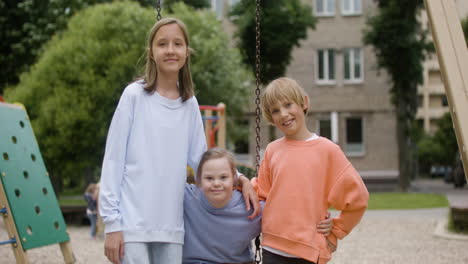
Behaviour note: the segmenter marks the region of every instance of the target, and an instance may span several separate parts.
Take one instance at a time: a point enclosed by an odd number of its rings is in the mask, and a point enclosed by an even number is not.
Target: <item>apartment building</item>
[[[313,6],[314,14],[318,19],[316,30],[309,30],[307,39],[302,42],[301,47],[294,49],[292,62],[288,68],[287,75],[299,81],[309,94],[311,103],[311,110],[309,114],[309,127],[318,134],[329,138],[338,144],[352,163],[364,178],[397,178],[399,174],[398,169],[398,152],[396,132],[396,116],[390,100],[390,88],[389,79],[385,71],[377,69],[377,62],[371,46],[364,46],[362,39],[367,17],[373,14],[378,10],[374,0],[310,0],[306,1]]]
[[[315,30],[308,30],[308,39],[301,41],[301,46],[293,50],[293,59],[287,70],[287,76],[295,79],[303,86],[310,97],[310,109],[308,117],[308,126],[313,131],[332,140],[339,145],[364,179],[389,179],[396,181],[398,174],[398,152],[396,132],[396,115],[390,101],[390,86],[388,77],[385,72],[377,69],[376,59],[371,46],[364,46],[362,39],[367,17],[378,9],[373,0],[304,0],[304,2],[312,6],[318,22]],[[271,139],[271,135],[278,138],[282,134],[261,120],[261,145],[262,151]],[[221,20],[231,4],[238,2],[234,0],[212,0],[212,8]],[[251,131],[249,152],[250,156],[249,162],[253,163],[255,152],[255,132],[253,124],[256,119],[250,117]],[[228,32],[232,33],[232,25],[224,19],[223,24]]]
[[[447,99],[438,61],[437,55],[435,53],[429,55],[427,59],[424,63],[423,84],[418,87],[418,108],[416,118],[427,134],[432,134],[438,129],[437,124],[437,120],[441,118],[445,113],[449,112],[448,100]],[[456,4],[460,20],[468,17],[468,0],[453,0]],[[424,29],[430,29],[427,13],[424,11],[421,15],[421,23]],[[429,39],[432,40],[432,35],[428,35]]]

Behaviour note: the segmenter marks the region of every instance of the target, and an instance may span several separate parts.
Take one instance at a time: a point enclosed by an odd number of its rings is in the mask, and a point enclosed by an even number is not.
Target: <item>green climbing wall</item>
[[[27,114],[21,107],[0,102],[0,176],[16,226],[24,250],[69,241],[65,223],[56,198]]]

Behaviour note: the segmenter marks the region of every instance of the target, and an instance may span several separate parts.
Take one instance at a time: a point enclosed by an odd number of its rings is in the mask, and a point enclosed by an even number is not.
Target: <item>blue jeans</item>
[[[97,214],[89,214],[88,212],[87,217],[89,218],[91,225],[91,229],[90,234],[92,238],[95,238],[96,236],[96,226],[97,218]]]
[[[183,245],[179,244],[162,242],[128,242],[124,244],[124,256],[122,260],[122,264],[182,264],[182,259]]]

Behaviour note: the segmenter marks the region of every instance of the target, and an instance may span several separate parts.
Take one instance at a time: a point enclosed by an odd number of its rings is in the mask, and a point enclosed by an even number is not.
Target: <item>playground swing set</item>
[[[0,245],[11,244],[17,263],[25,264],[29,263],[26,250],[53,244],[59,244],[64,258],[65,263],[74,263],[75,259],[70,244],[70,238],[66,231],[66,225],[61,212],[37,143],[25,109],[16,105],[0,103],[0,122],[2,126],[0,133],[0,209],[10,239],[6,241],[1,241]],[[468,140],[468,119],[462,117],[468,115],[468,54],[454,0],[425,0],[443,78],[459,148],[464,166],[465,175],[468,181],[468,155],[466,147]],[[226,121],[224,103],[216,106],[200,106],[200,110],[204,112],[203,116],[208,147],[214,146],[225,147]],[[257,176],[260,162],[260,27],[260,6],[261,0],[256,0],[256,58],[255,65],[256,87],[255,91],[256,137],[256,153],[255,176]],[[257,236],[255,260],[257,264],[261,262],[260,249],[260,241]],[[157,0],[156,8],[157,12],[157,19],[161,20],[161,9],[160,0]]]

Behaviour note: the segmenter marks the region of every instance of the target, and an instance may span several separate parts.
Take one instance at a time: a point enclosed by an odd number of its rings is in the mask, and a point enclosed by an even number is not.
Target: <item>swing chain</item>
[[[260,0],[256,0],[256,24],[255,28],[256,32],[256,49],[255,64],[256,86],[255,92],[256,96],[255,102],[256,104],[256,129],[255,127],[256,133],[256,172],[255,176],[258,177],[258,173],[260,164],[260,117],[261,113],[260,108],[260,74],[261,70],[260,51]]]
[[[256,84],[255,94],[256,96],[255,100],[256,106],[255,112],[256,116],[256,129],[255,127],[256,135],[256,164],[255,177],[258,177],[258,175],[260,164],[260,114],[261,116],[260,107],[260,75],[261,71],[260,50],[260,4],[261,0],[256,0],[255,20],[255,24],[256,38],[255,36],[256,44],[255,68]],[[261,264],[262,260],[260,241],[260,236],[257,236],[255,240],[255,264]]]
[[[156,3],[157,19],[158,21],[161,20],[161,0],[157,0]]]

